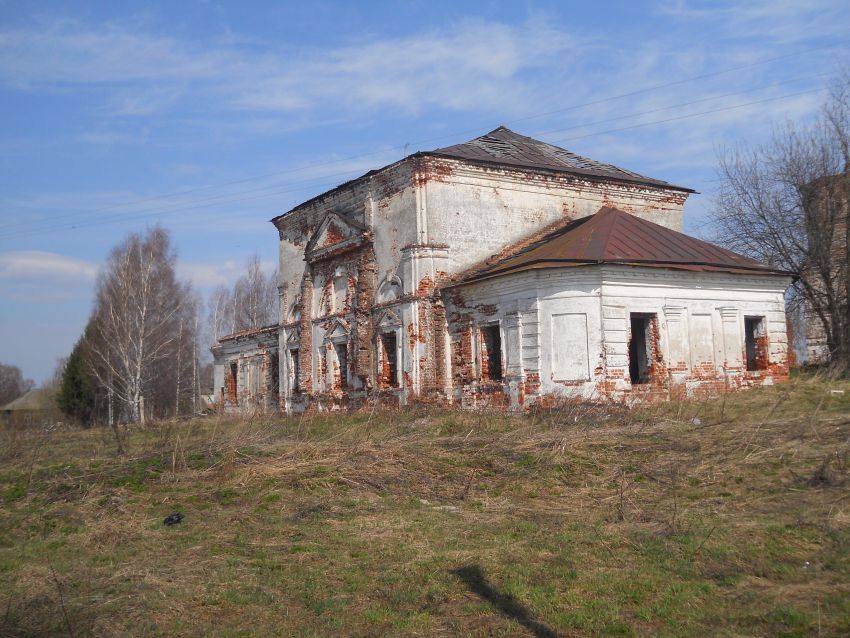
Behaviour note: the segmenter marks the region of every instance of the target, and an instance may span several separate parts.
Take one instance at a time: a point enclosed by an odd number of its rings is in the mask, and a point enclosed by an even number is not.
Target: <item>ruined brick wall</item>
[[[278,387],[275,371],[276,362],[279,361],[278,348],[278,331],[276,326],[244,331],[221,341],[213,351],[214,357],[214,376],[217,386],[214,390],[219,405],[224,409],[250,414],[276,411],[279,407]],[[232,366],[236,369],[237,375],[234,380],[231,374]]]
[[[448,312],[437,288],[481,251],[497,250],[557,220],[595,212],[601,205],[613,205],[642,214],[651,212],[655,221],[680,226],[681,208],[686,192],[608,183],[534,171],[490,169],[417,155],[375,173],[348,183],[303,204],[274,221],[280,238],[280,266],[281,326],[288,336],[296,329],[299,343],[299,379],[302,398],[322,396],[325,403],[368,394],[379,385],[379,321],[387,309],[402,323],[398,365],[402,388],[395,392],[401,401],[446,398],[451,388],[459,388],[449,359],[457,357],[457,346],[448,346]],[[343,371],[336,369],[340,354],[333,349],[343,334],[346,338],[349,387],[342,388]],[[475,332],[457,342],[476,349]],[[495,314],[495,304],[475,311]],[[281,389],[285,396],[288,380],[282,374]],[[349,281],[341,283],[339,273],[344,272]],[[531,371],[531,387],[539,383]],[[527,392],[524,384],[514,394]]]
[[[373,246],[369,245],[358,255],[357,268],[357,274],[354,311],[355,315],[354,322],[356,355],[354,372],[360,377],[365,389],[370,389],[374,386],[373,370],[375,363],[374,330],[372,312],[375,302],[377,265]]]
[[[486,168],[416,155],[398,164],[324,194],[276,220],[281,245],[281,353],[289,339],[298,344],[300,393],[293,397],[281,364],[281,388],[287,410],[361,405],[374,398],[391,402],[452,400],[464,406],[487,405],[522,409],[544,396],[617,397],[671,393],[673,386],[687,391],[727,382],[730,370],[741,385],[781,378],[787,348],[776,326],[781,310],[764,311],[770,325],[766,346],[770,371],[747,377],[740,371],[740,347],[730,326],[750,310],[732,278],[698,288],[682,274],[669,278],[659,269],[624,269],[639,276],[607,280],[604,267],[547,270],[519,274],[466,286],[443,288],[455,273],[556,222],[596,212],[601,205],[615,206],[677,229],[687,193],[679,190],[601,182],[542,172]],[[650,382],[635,390],[628,367],[629,315],[633,312],[652,313]],[[718,328],[711,338],[711,361],[695,361],[690,315],[700,303]],[[502,379],[490,379],[486,373],[487,350],[481,335],[482,324],[499,323]],[[388,383],[385,357],[381,357],[381,333],[396,334],[399,389]],[[760,308],[782,296],[769,286],[762,290],[753,283],[751,302]],[[736,308],[724,325],[719,306]],[[347,360],[348,381],[339,363]],[[723,285],[736,289],[724,298]]]

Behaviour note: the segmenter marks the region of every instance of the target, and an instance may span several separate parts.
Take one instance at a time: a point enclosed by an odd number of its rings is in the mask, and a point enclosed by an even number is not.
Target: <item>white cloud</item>
[[[103,111],[116,115],[148,115],[171,108],[186,96],[215,95],[222,106],[251,111],[296,112],[329,111],[343,106],[360,114],[382,106],[416,112],[435,106],[459,109],[497,107],[503,111],[512,103],[524,103],[532,98],[520,77],[523,72],[556,62],[571,50],[580,49],[578,39],[535,19],[517,26],[471,19],[445,31],[421,32],[407,37],[373,39],[328,50],[299,51],[297,56],[280,47],[261,54],[237,42],[208,47],[113,24],[90,26],[73,20],[57,20],[40,28],[9,27],[0,31],[0,81],[8,87],[33,91],[55,91],[78,85],[112,88]]]
[[[47,251],[14,251],[0,254],[0,280],[15,283],[56,285],[69,283],[86,284],[93,282],[97,274],[98,266],[86,261]]]
[[[704,26],[708,24],[721,24],[727,33],[748,37],[756,34],[761,38],[769,37],[778,42],[787,42],[799,40],[815,32],[821,36],[846,34],[846,26],[841,14],[846,4],[843,0],[809,0],[805,2],[794,0],[749,0],[745,2],[734,0],[723,2],[689,2],[685,0],[675,0],[659,4],[656,10],[658,14],[684,21],[697,22]]]
[[[246,270],[246,263],[233,260],[226,260],[222,262],[192,262],[180,261],[177,266],[178,276],[191,281],[195,288],[205,292],[220,285],[231,286]],[[277,262],[266,260],[261,260],[261,268],[268,274],[274,272],[277,267]]]

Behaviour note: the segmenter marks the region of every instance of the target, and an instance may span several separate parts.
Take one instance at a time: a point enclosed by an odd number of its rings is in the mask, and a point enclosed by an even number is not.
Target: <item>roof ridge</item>
[[[617,213],[624,212],[614,207],[608,206],[604,206],[592,216],[596,218],[601,215],[614,215],[615,221],[614,223],[605,236],[602,247],[602,255],[608,254],[607,253],[610,242],[611,244],[614,229],[618,226],[621,219]]]

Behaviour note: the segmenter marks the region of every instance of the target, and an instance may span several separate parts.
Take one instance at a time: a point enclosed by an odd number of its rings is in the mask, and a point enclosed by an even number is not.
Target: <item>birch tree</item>
[[[123,416],[135,423],[145,417],[145,402],[156,399],[158,378],[165,370],[174,369],[179,378],[181,371],[175,367],[177,352],[184,352],[181,326],[188,332],[185,313],[190,290],[188,286],[179,282],[175,274],[176,255],[167,232],[158,226],[143,234],[132,233],[112,251],[97,281],[95,308],[91,319],[88,346],[91,362],[90,369],[101,387],[105,388],[110,400],[110,420],[113,401],[120,407]]]
[[[247,263],[245,272],[237,281],[234,287],[234,330],[236,331],[267,326],[277,322],[277,309],[278,305],[277,288],[277,272],[267,274],[263,272],[259,256],[255,254]]]
[[[275,324],[278,319],[277,271],[266,274],[263,270],[259,258],[256,254],[246,263],[246,269],[231,288],[220,286],[214,290],[209,299],[207,327],[209,334],[210,346],[223,336],[236,332]]]

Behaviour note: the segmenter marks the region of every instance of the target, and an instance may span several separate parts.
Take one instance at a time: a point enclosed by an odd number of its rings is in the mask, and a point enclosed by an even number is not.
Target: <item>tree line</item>
[[[195,413],[202,408],[203,395],[211,393],[212,379],[209,346],[226,333],[277,323],[276,273],[265,274],[256,255],[249,262],[245,272],[231,288],[221,286],[210,296],[208,316],[203,317],[204,302],[189,282],[180,280],[176,273],[177,255],[166,229],[155,227],[143,233],[131,233],[111,251],[97,279],[93,309],[84,331],[63,366],[56,396],[58,407],[70,419],[82,424],[105,423],[117,429],[118,424]]]

